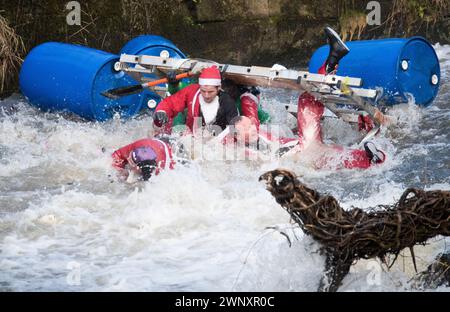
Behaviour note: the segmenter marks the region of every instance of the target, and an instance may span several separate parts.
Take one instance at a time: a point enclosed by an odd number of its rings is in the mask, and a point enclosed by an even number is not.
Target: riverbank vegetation
[[[172,41],[188,55],[222,62],[268,66],[276,62],[289,66],[301,67],[306,65],[312,52],[324,43],[323,26],[330,26],[338,30],[346,40],[357,40],[420,35],[433,42],[450,43],[450,0],[379,0],[381,11],[381,25],[367,25],[366,21],[368,1],[344,0],[303,1],[277,0],[99,0],[80,1],[80,24],[69,25],[66,17],[74,10],[67,7],[68,1],[49,0],[45,2],[0,0],[3,38],[1,52],[10,57],[2,56],[2,77],[0,94],[17,89],[17,63],[35,46],[47,41],[56,41],[80,44],[117,54],[126,42],[141,34],[154,34],[164,36]]]

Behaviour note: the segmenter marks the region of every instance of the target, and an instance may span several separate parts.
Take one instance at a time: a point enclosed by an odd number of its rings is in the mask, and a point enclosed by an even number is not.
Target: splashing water
[[[1,103],[12,103],[17,110],[15,114],[0,114],[0,290],[33,291],[103,291],[108,290],[131,291],[315,291],[322,275],[324,259],[318,252],[318,245],[298,229],[257,179],[261,173],[282,166],[294,170],[306,184],[339,199],[344,207],[358,206],[363,208],[395,202],[406,187],[422,187],[428,189],[450,189],[450,85],[449,81],[450,46],[435,45],[442,66],[442,82],[439,95],[431,107],[423,109],[411,103],[393,108],[389,113],[399,121],[400,126],[386,131],[374,140],[386,153],[388,158],[385,164],[365,171],[317,171],[292,161],[261,163],[196,162],[152,178],[148,183],[137,185],[119,184],[110,165],[112,151],[135,140],[146,136],[150,128],[149,116],[144,116],[124,122],[114,120],[104,123],[89,123],[53,114],[40,112],[28,105],[21,96],[12,96]],[[410,254],[405,251],[390,272],[375,260],[359,261],[344,280],[341,291],[403,291],[412,289],[409,280],[414,275]],[[283,122],[283,106],[277,104],[295,101],[295,95],[278,91],[267,91],[263,97],[275,122]],[[415,250],[420,271],[439,253],[445,250],[448,239],[436,238],[428,245]],[[326,126],[326,130],[348,142],[355,141],[348,126],[337,121]]]

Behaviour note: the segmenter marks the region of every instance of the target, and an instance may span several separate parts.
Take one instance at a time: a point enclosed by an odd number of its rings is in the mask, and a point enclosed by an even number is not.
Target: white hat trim
[[[203,78],[199,78],[199,84],[201,85],[205,85],[220,86],[221,84],[221,79],[217,79]]]

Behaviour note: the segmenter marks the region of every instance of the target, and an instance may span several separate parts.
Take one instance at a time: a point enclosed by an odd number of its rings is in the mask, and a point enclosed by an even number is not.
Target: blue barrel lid
[[[405,94],[408,93],[413,94],[417,103],[427,105],[431,103],[437,95],[439,90],[440,74],[440,64],[436,53],[434,49],[428,41],[421,37],[411,37],[404,45],[399,55],[397,72],[400,90]]]

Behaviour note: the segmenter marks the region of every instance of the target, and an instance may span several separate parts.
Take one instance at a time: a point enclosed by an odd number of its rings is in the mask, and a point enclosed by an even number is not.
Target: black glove
[[[166,75],[166,76],[168,80],[169,84],[171,84],[175,85],[179,83],[179,80],[176,79],[176,75],[177,75],[176,71],[169,71]]]
[[[168,123],[169,119],[167,115],[164,111],[156,111],[153,117],[154,119],[154,123],[157,127],[161,127]]]

